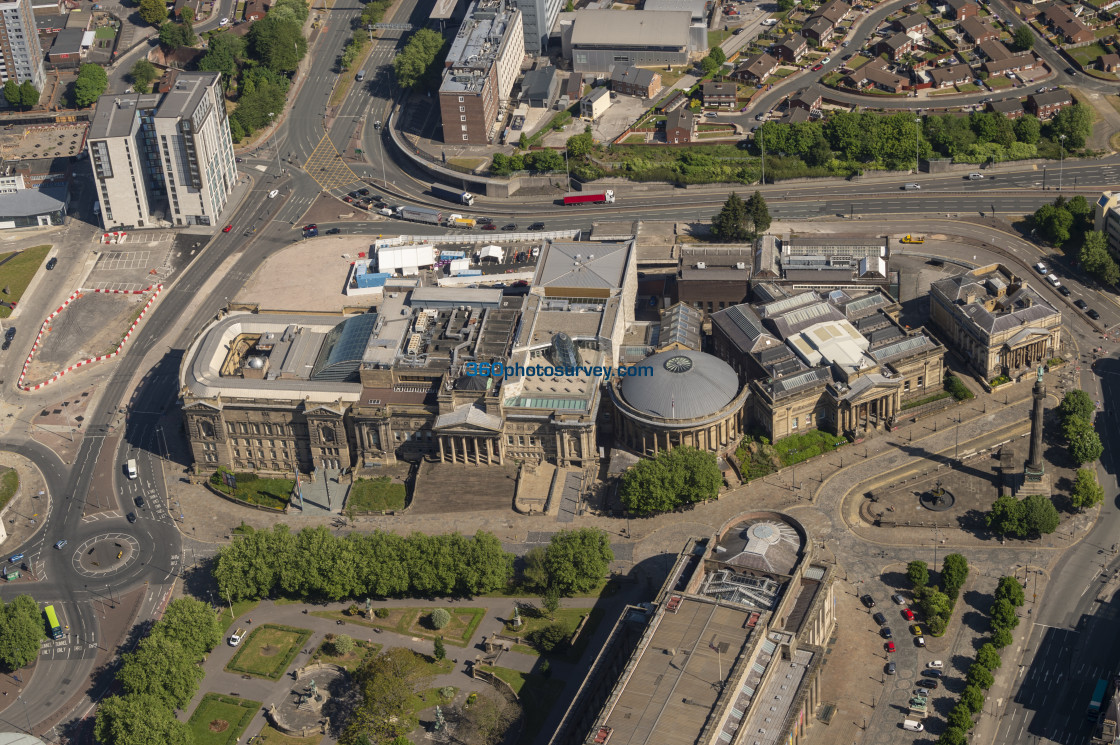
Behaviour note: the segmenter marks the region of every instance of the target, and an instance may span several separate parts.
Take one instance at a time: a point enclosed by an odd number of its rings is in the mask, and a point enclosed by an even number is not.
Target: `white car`
[[[942,660],[935,660],[927,663],[927,669],[943,669],[944,665]]]
[[[267,198],[272,199],[278,196],[279,192],[280,191],[274,189],[274,190],[270,191]]]
[[[1034,267],[1037,272],[1042,275],[1046,275],[1049,274],[1049,270],[1047,266],[1043,263],[1039,261]]]
[[[219,25],[223,27],[229,25],[230,22],[228,18],[221,18],[219,24]]]
[[[820,64],[824,65],[830,63],[828,62],[832,62],[830,57],[826,57],[820,60]]]

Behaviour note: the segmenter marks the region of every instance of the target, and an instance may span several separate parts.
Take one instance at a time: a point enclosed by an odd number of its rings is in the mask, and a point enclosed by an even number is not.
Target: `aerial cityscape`
[[[1120,0],[0,0],[0,745],[418,745],[429,742],[471,745],[1120,745],[1120,454],[1120,123]]]

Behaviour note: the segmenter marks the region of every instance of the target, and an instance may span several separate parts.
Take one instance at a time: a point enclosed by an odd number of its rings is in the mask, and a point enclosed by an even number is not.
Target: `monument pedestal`
[[[1021,499],[1033,495],[1040,494],[1049,498],[1052,496],[1052,489],[1049,474],[1041,471],[1037,471],[1027,468],[1020,478],[1021,480],[1015,492],[1016,498]]]

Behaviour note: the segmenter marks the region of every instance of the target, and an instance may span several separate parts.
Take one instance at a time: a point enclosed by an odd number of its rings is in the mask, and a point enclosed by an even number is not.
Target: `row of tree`
[[[994,682],[994,673],[1002,664],[1000,650],[1010,645],[1013,639],[1011,632],[1020,622],[1015,609],[1024,605],[1025,597],[1022,586],[1015,577],[1005,576],[1000,578],[989,613],[991,638],[978,649],[975,662],[969,667],[966,678],[966,684],[957,703],[946,717],[947,728],[938,739],[938,745],[967,745],[969,732],[975,724],[974,717],[982,711],[985,701],[985,693]]]
[[[744,202],[734,191],[730,194],[719,214],[712,218],[711,231],[716,240],[723,242],[743,242],[750,241],[767,231],[772,222],[768,207],[760,192],[756,191]]]
[[[204,675],[201,663],[221,639],[222,629],[211,606],[193,598],[183,597],[170,603],[164,614],[134,651],[123,654],[116,679],[124,693],[106,698],[99,705],[94,728],[95,740],[106,745],[147,745],[156,742],[172,745],[187,745],[194,739],[187,725],[176,718],[175,711],[184,708],[194,696]]]
[[[633,514],[643,516],[674,510],[683,506],[716,498],[723,479],[714,455],[689,446],[680,446],[667,451],[661,451],[655,458],[644,458],[624,473],[620,485],[620,499],[624,507]]]
[[[1089,394],[1082,390],[1076,389],[1066,393],[1058,408],[1058,412],[1061,422],[1063,436],[1066,442],[1071,460],[1078,466],[1098,460],[1104,450],[1099,435],[1094,428],[1092,420],[1096,410],[1096,406]]]
[[[1105,284],[1114,285],[1120,280],[1120,267],[1107,249],[1107,237],[1103,232],[1093,230],[1094,220],[1094,208],[1082,195],[1067,200],[1061,195],[1052,204],[1044,205],[1037,209],[1032,217],[1034,229],[1039,235],[1057,247],[1064,247],[1071,256],[1075,250],[1077,259],[1083,268]]]
[[[29,79],[20,84],[13,78],[7,78],[2,89],[4,98],[8,105],[14,108],[28,109],[38,104],[40,96],[40,92]]]
[[[518,171],[532,171],[540,173],[556,171],[563,171],[565,166],[563,155],[559,151],[552,149],[542,149],[523,153],[516,153],[508,156],[502,153],[495,153],[492,160],[491,169],[492,174],[498,176],[506,176]]]
[[[929,584],[929,575],[927,563],[919,560],[911,561],[907,567],[907,576],[912,585],[914,597],[925,616],[927,626],[933,635],[940,636],[946,629],[960,591],[967,579],[969,572],[967,561],[962,554],[948,554],[944,559],[940,575],[941,587]]]
[[[448,43],[443,35],[430,29],[421,29],[414,33],[405,46],[394,59],[393,64],[397,82],[402,88],[411,89],[422,85],[432,90],[438,88],[443,65],[442,61],[446,54]]]
[[[36,659],[39,653],[41,643],[46,637],[43,615],[34,599],[27,595],[18,595],[6,604],[0,598],[0,628],[3,632],[0,636],[0,667],[8,673],[28,665]]]
[[[1003,494],[997,498],[984,518],[986,525],[999,536],[1023,539],[1053,533],[1060,523],[1060,516],[1051,499],[1043,495],[1035,494],[1020,500],[1010,494]]]
[[[587,593],[597,588],[607,575],[610,564],[614,558],[607,533],[590,527],[576,530],[564,530],[554,534],[547,547],[535,547],[524,555],[521,577],[523,589],[542,593],[542,606],[551,613],[555,612],[559,597]]]
[[[291,533],[285,525],[277,525],[270,531],[253,531],[220,550],[214,571],[222,596],[234,600],[277,596],[336,600],[361,597],[391,597],[474,596],[505,587],[513,574],[513,556],[503,551],[495,535],[481,530],[470,538],[458,533],[435,535],[415,533],[406,537],[380,531],[336,537],[324,525]]]

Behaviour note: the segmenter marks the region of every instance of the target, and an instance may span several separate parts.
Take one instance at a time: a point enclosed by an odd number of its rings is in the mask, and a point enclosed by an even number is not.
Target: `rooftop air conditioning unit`
[[[695,265],[697,269],[706,269],[706,265],[705,262],[699,262]]]
[[[737,262],[736,264],[736,268],[739,269],[746,269],[746,263],[744,262]]]

